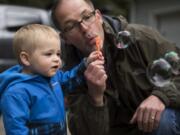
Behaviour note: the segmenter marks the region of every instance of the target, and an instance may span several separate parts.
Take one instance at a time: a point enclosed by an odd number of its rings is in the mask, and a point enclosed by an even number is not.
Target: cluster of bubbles
[[[148,67],[146,72],[148,80],[154,85],[158,87],[163,87],[167,85],[170,85],[171,81],[173,77],[179,75],[180,73],[180,58],[176,52],[172,51],[170,51],[165,54],[163,58],[159,58],[159,59],[153,61]],[[122,31],[118,32],[117,36],[116,37],[116,47],[119,49],[125,49],[129,47],[132,41],[131,37],[131,33],[130,32],[125,30],[126,31]]]
[[[153,62],[153,63],[148,66],[147,71],[147,76],[151,83],[156,86],[161,87],[163,87],[170,84],[173,77],[179,75],[180,71],[180,59],[177,53],[173,51],[169,52],[164,55],[164,58],[160,58],[154,61]]]

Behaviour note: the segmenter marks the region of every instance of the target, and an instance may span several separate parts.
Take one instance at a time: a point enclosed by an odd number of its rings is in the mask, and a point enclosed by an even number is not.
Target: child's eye
[[[53,53],[45,53],[45,56],[49,56]]]
[[[60,53],[57,53],[57,56],[60,56]]]

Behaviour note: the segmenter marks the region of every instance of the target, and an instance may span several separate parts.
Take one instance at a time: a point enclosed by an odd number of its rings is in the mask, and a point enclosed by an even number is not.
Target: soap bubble
[[[117,39],[117,48],[121,49],[125,49],[125,48],[129,47],[130,43],[131,43],[131,39],[130,36],[131,36],[130,32],[125,30],[126,31],[122,31],[118,32]]]
[[[171,80],[172,76],[172,68],[171,66],[165,59],[161,58],[160,59],[153,61],[153,63],[152,64],[148,66],[147,71],[147,76],[150,82],[156,86],[161,87],[162,87],[169,84]]]
[[[165,60],[171,65],[173,74],[176,75],[180,74],[179,73],[180,67],[180,59],[177,53],[172,51],[165,54]]]

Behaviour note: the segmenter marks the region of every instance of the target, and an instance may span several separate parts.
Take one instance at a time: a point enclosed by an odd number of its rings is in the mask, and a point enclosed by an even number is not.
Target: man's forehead
[[[92,6],[89,4],[84,0],[61,0],[61,3],[60,1],[57,7],[58,10],[61,10],[61,14],[62,13],[69,11],[71,13],[75,12],[76,11],[83,10],[83,8],[92,9]]]
[[[57,11],[58,12],[60,21],[65,23],[66,22],[70,20],[76,20],[85,13],[89,11],[89,12],[92,11],[92,7],[85,2],[86,1],[80,0],[63,0],[61,4],[58,6]]]

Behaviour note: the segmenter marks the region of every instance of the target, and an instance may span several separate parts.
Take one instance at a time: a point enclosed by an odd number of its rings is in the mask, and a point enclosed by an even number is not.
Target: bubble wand
[[[96,51],[100,51],[100,49],[102,41],[99,35],[98,37],[97,35],[96,40]],[[100,55],[98,55],[98,58],[100,58]]]

